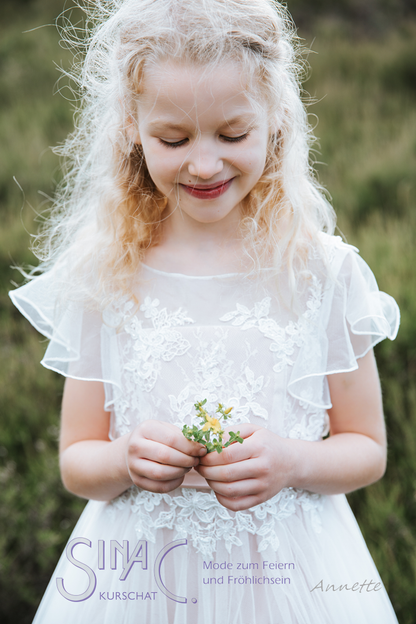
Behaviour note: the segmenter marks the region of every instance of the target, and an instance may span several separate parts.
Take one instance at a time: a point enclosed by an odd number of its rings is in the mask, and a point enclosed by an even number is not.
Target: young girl
[[[301,66],[292,25],[284,7],[270,0],[114,0],[93,3],[88,50],[79,76],[82,104],[75,129],[62,150],[69,162],[44,239],[42,274],[10,294],[14,303],[50,341],[42,364],[65,375],[60,444],[60,468],[66,489],[89,500],[61,558],[34,620],[38,624],[133,624],[394,624],[396,616],[344,494],[380,480],[386,468],[386,438],[379,381],[372,347],[385,337],[395,338],[400,317],[393,298],[379,292],[373,275],[355,249],[333,236],[334,216],[313,176],[308,157],[312,135],[300,97],[298,73]],[[219,402],[232,409],[226,431],[239,431],[244,441],[208,454],[204,445],[184,438],[182,426],[199,424],[194,405],[206,399],[205,409],[212,417]]]

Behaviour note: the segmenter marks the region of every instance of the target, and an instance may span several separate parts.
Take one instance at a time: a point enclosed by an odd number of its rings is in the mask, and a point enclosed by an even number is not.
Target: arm
[[[374,483],[384,475],[387,461],[387,445],[380,384],[374,355],[372,350],[365,357],[358,360],[359,368],[355,371],[328,376],[328,380],[333,408],[328,412],[330,420],[330,438],[316,443],[309,443],[301,440],[297,441],[296,465],[293,475],[293,486],[325,494],[347,493]]]
[[[227,448],[219,455],[213,453],[202,459],[197,469],[215,491],[220,502],[234,511],[248,508],[269,499],[284,487],[296,487],[323,494],[347,493],[375,482],[384,475],[386,464],[386,437],[379,380],[374,356],[372,351],[359,361],[359,368],[355,371],[328,376],[333,407],[329,412],[331,436],[325,440],[313,442],[283,438],[255,425],[242,425],[240,429],[245,440],[243,445],[235,444]]]
[[[184,476],[191,468],[199,463],[199,452],[205,454],[206,450],[202,445],[190,441],[185,438],[179,428],[169,423],[149,420],[140,424],[131,432],[110,442],[108,435],[110,414],[104,410],[104,390],[102,382],[82,381],[67,378],[65,385],[62,408],[60,443],[59,447],[61,476],[64,486],[70,491],[80,497],[97,500],[109,500],[119,495],[133,484],[153,492],[167,492],[177,487],[182,483]]]

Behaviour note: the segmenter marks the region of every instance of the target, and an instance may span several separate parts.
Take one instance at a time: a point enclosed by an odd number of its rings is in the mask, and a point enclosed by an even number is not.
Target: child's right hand
[[[193,467],[199,464],[199,458],[205,456],[207,451],[204,445],[186,439],[180,429],[173,424],[155,420],[146,420],[136,427],[131,433],[127,441],[126,461],[127,469],[133,484],[146,490],[159,493],[166,493],[180,486],[186,473]]]

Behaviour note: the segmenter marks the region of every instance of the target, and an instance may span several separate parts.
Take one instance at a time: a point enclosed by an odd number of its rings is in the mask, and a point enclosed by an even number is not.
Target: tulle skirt
[[[242,530],[238,534],[238,543],[227,549],[225,540],[218,540],[212,559],[197,550],[190,539],[181,538],[175,526],[156,529],[152,542],[137,526],[137,515],[132,506],[90,501],[83,512],[59,561],[34,619],[35,624],[255,624],[397,624],[397,618],[345,495],[323,496],[323,505],[320,514],[322,525],[320,531],[313,530],[308,512],[301,508],[291,515],[277,523],[277,543],[258,552],[263,536]],[[168,517],[171,510],[163,500],[158,509],[159,517]]]

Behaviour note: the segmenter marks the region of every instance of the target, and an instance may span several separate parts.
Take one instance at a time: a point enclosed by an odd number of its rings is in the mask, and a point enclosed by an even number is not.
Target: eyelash
[[[249,133],[248,133],[235,137],[228,137],[221,135],[221,138],[227,142],[234,143],[242,142],[244,140],[248,137]],[[169,148],[178,148],[184,145],[188,139],[184,139],[180,141],[172,143],[159,139],[161,143],[165,146]]]

